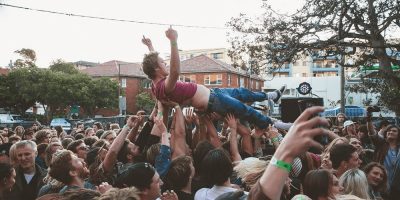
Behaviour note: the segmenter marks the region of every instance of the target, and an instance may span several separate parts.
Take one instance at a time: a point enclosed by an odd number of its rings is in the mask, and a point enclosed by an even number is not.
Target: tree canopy
[[[118,82],[106,78],[94,79],[76,70],[72,64],[58,60],[48,68],[39,68],[35,66],[27,67],[14,67],[7,76],[0,76],[0,107],[11,109],[23,115],[26,110],[37,102],[47,106],[45,111],[51,116],[56,112],[63,113],[69,106],[78,105],[82,106],[88,115],[93,115],[98,108],[116,108],[118,104]]]
[[[400,28],[400,2],[391,0],[305,0],[304,6],[292,15],[280,14],[273,10],[268,4],[264,4],[265,13],[257,19],[253,19],[243,14],[231,20],[228,24],[232,29],[230,36],[232,47],[230,54],[237,66],[244,65],[246,59],[251,59],[254,63],[252,67],[254,72],[272,72],[286,63],[296,62],[301,55],[318,56],[333,56],[337,58],[338,63],[345,67],[357,67],[367,65],[379,64],[379,71],[375,77],[385,84],[375,84],[371,82],[371,78],[362,79],[369,92],[380,92],[382,104],[390,108],[400,114],[400,103],[393,104],[400,96],[390,98],[392,94],[399,93],[398,83],[399,79],[398,73],[393,73],[391,66],[400,64],[400,35],[398,35]],[[379,90],[381,86],[386,86],[386,90]]]

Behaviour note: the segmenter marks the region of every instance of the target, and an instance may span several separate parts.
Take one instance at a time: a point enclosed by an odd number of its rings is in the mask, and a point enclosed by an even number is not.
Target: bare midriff
[[[209,89],[203,85],[199,85],[198,83],[196,92],[194,95],[190,100],[192,101],[187,105],[190,105],[200,110],[201,111],[206,111],[208,104],[210,93],[210,89]]]

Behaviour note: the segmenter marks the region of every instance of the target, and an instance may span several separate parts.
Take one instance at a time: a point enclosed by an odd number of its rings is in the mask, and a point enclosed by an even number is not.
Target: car
[[[69,120],[65,118],[53,118],[50,124],[50,127],[53,128],[56,126],[60,126],[62,127],[64,131],[69,132],[71,129],[71,124]]]

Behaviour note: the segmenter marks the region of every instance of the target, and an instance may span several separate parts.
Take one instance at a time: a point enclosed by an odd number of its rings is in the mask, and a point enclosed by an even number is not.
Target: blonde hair
[[[100,196],[97,200],[112,200],[116,199],[123,200],[140,200],[140,195],[139,197],[140,191],[134,187],[129,187],[131,188],[123,188],[121,189],[117,188],[113,188],[109,190]]]
[[[262,176],[266,168],[269,163],[269,161],[261,160],[257,158],[251,157],[249,157],[244,160],[240,161],[237,166],[234,167],[234,171],[237,172],[237,176],[241,178],[246,185],[248,189],[252,188]]]
[[[368,192],[369,187],[367,178],[364,172],[358,169],[351,169],[347,171],[340,177],[339,182],[339,184],[344,188],[343,193],[346,194],[351,194],[363,199],[370,199]]]

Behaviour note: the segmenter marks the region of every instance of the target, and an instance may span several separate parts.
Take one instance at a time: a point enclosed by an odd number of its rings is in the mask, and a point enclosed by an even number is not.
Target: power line
[[[69,16],[73,17],[77,17],[93,19],[104,20],[111,21],[124,22],[141,24],[158,25],[167,26],[165,25],[172,26],[180,27],[193,28],[216,29],[220,29],[222,30],[229,29],[225,27],[207,26],[188,25],[180,24],[170,24],[154,22],[150,22],[134,20],[120,19],[114,18],[110,18],[94,16],[85,15],[77,14],[62,12],[48,10],[38,9],[20,6],[8,4],[0,3],[0,6],[3,6],[27,10],[40,12],[53,14]]]

